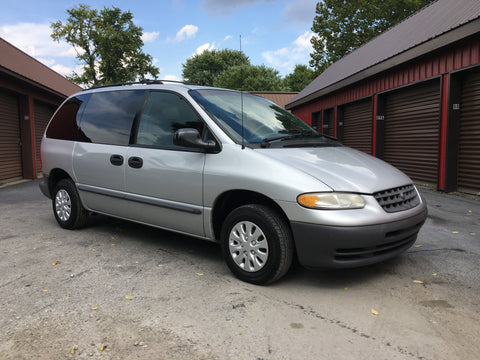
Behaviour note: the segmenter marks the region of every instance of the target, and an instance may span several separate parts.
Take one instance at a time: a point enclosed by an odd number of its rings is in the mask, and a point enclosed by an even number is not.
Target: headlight
[[[297,198],[297,202],[301,205],[308,208],[323,209],[329,210],[344,209],[359,209],[365,207],[365,200],[361,195],[357,194],[349,193],[331,192],[325,193],[312,193],[299,195]]]

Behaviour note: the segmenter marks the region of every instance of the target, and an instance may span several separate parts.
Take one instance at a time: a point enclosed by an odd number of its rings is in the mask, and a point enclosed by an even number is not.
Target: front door
[[[134,220],[198,236],[204,236],[203,219],[203,172],[206,153],[173,145],[173,136],[176,130],[183,128],[196,128],[201,134],[204,130],[204,125],[201,119],[185,99],[176,94],[168,92],[150,92],[137,128],[134,144],[127,150],[125,174],[126,197],[128,201],[128,206]]]

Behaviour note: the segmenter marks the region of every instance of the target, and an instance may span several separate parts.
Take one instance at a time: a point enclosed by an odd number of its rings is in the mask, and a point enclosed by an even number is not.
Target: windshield
[[[333,142],[317,132],[297,117],[273,103],[261,97],[246,93],[242,93],[235,91],[214,89],[190,90],[190,95],[199,103],[233,140],[238,143],[242,142],[242,134],[246,143],[269,148],[274,143],[281,142],[283,147],[288,140],[313,144]],[[243,127],[242,124],[242,112],[243,114]]]

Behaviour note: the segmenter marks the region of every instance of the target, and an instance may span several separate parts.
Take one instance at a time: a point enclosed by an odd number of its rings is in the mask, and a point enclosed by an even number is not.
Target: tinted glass
[[[145,95],[145,91],[139,90],[124,90],[117,91],[93,93],[84,112],[80,126],[88,142],[117,145],[128,145],[129,143],[132,126],[136,115],[140,109]]]
[[[47,137],[65,140],[80,141],[85,141],[87,140],[85,136],[80,130],[78,126],[80,121],[81,115],[90,96],[89,94],[82,94],[70,99],[66,102],[57,110],[47,129],[46,134]]]
[[[298,134],[310,137],[315,136],[320,136],[318,133],[297,117],[273,103],[263,98],[246,93],[241,94],[241,92],[211,89],[206,90],[200,90],[190,91],[190,94],[233,139],[240,143],[243,136],[246,141],[252,144],[262,143],[265,139],[274,138],[289,137],[293,134]]]
[[[173,136],[176,131],[183,128],[194,128],[203,133],[204,125],[201,119],[189,104],[181,97],[175,94],[166,92],[152,92],[150,94],[139,123],[136,143],[140,145],[145,145],[159,147],[174,147],[173,142]]]

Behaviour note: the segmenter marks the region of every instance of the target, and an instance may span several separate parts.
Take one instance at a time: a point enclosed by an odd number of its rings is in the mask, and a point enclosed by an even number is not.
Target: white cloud
[[[141,38],[144,43],[151,42],[155,41],[158,37],[159,36],[159,32],[144,32]]]
[[[204,51],[209,50],[211,50],[210,51],[215,49],[215,42],[211,43],[208,43],[204,44],[197,48],[195,54],[198,55],[202,54]]]
[[[51,31],[49,24],[23,23],[19,23],[17,24],[0,26],[0,36],[32,57],[47,57],[51,56],[60,57],[74,57],[76,54],[74,48],[65,42],[56,42],[50,37]]]
[[[55,64],[57,65],[49,66],[55,71],[63,75],[70,75],[74,70],[73,68],[59,64]]]
[[[69,63],[73,63],[77,53],[74,48],[64,41],[56,42],[50,37],[51,31],[49,24],[29,23],[17,23],[19,24],[6,25],[0,26],[0,36],[13,45],[55,71],[63,75],[71,74],[74,69],[64,64],[59,64],[58,61]]]
[[[308,51],[309,53],[313,50],[311,42],[311,38],[314,36],[313,32],[307,31],[306,32],[298,37],[294,42],[297,51]]]
[[[293,71],[296,64],[307,64],[310,58],[310,54],[312,51],[310,40],[314,35],[312,31],[307,31],[292,42],[291,46],[286,47],[276,50],[263,52],[262,55],[265,61],[283,74],[287,74]]]
[[[43,58],[37,57],[36,60],[40,61],[40,62],[48,67],[50,67],[54,65],[55,64],[55,60],[53,59]]]
[[[181,79],[175,75],[168,75],[161,77],[165,80],[178,81],[182,81],[182,79]]]
[[[173,41],[178,42],[180,42],[186,39],[191,38],[195,36],[199,29],[197,26],[193,25],[185,25],[182,29],[177,32],[176,36],[173,40]]]

